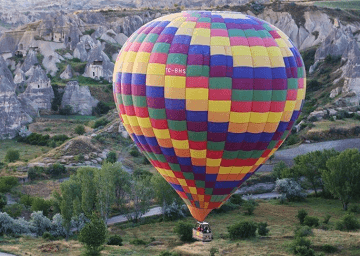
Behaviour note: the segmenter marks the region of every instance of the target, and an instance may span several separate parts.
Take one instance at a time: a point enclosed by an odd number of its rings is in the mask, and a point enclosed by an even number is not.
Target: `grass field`
[[[198,242],[182,244],[172,230],[175,226],[175,222],[157,222],[136,227],[127,227],[123,224],[109,227],[110,234],[120,234],[124,241],[121,247],[107,245],[101,255],[121,255],[144,256],[157,255],[162,251],[166,250],[178,252],[182,255],[208,255],[212,247],[219,249],[219,255],[252,255],[292,255],[289,246],[293,238],[293,232],[298,221],[295,217],[299,209],[303,208],[307,210],[310,216],[315,216],[322,220],[327,213],[332,215],[329,225],[329,230],[313,229],[314,235],[309,237],[312,242],[312,247],[317,253],[321,253],[321,245],[328,244],[338,247],[338,252],[331,254],[335,256],[344,255],[351,256],[360,255],[360,232],[343,232],[334,230],[334,223],[344,215],[341,204],[338,200],[328,200],[313,198],[309,198],[306,202],[281,205],[275,200],[261,201],[253,216],[245,216],[242,209],[222,214],[212,214],[208,216],[207,220],[211,225],[214,235],[214,240],[209,243]],[[22,238],[9,238],[0,240],[0,249],[20,255],[54,255],[56,249],[56,255],[81,255],[82,246],[76,241],[72,240],[68,242],[61,240],[52,242],[28,237]],[[241,220],[251,220],[259,223],[265,221],[269,224],[270,233],[268,237],[257,237],[253,239],[232,241],[224,237],[227,233],[227,227]],[[135,246],[129,243],[136,238],[146,241],[148,245]],[[184,220],[189,223],[194,224],[194,220],[190,217]],[[151,239],[156,241],[150,244]]]
[[[51,148],[45,146],[41,146],[29,145],[30,144],[16,142],[15,140],[3,140],[2,142],[1,140],[0,153],[0,163],[4,158],[6,154],[6,151],[11,148],[14,149],[18,150],[20,153],[20,160],[23,161],[30,160],[39,156],[51,150]]]
[[[360,1],[358,0],[353,0],[351,1],[327,1],[315,2],[314,5],[321,7],[337,8],[341,9],[345,9],[360,10]]]
[[[328,120],[324,120],[316,122],[314,122],[315,127],[313,127],[310,131],[314,132],[325,131],[329,131],[331,127],[332,128],[340,128],[349,129],[356,126],[360,126],[360,122],[359,120],[355,120],[350,118],[345,118],[347,119],[332,121]]]

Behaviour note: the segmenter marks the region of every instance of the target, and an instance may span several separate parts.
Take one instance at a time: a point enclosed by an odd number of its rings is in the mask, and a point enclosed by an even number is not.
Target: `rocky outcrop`
[[[118,42],[113,38],[115,38],[117,34],[111,29],[109,30],[108,30],[104,33],[102,35],[100,39],[101,39],[108,42],[115,44]]]
[[[27,83],[27,87],[24,93],[20,94],[19,97],[21,99],[25,98],[29,99],[32,103],[33,107],[38,110],[51,110],[51,103],[54,96],[54,92],[50,80],[40,66],[36,66],[34,69],[33,75],[28,79]]]
[[[72,69],[70,65],[67,65],[67,66],[63,73],[60,74],[60,78],[63,79],[71,79],[73,76]]]
[[[33,51],[34,50],[29,50],[24,61],[22,68],[23,71],[26,72],[33,66],[39,63],[38,60],[37,56],[37,52]]]
[[[103,78],[109,81],[111,81],[114,67],[114,65],[106,54],[102,51],[101,47],[96,47],[89,52],[88,58],[88,62],[85,68],[84,76],[89,77],[94,79],[98,79]]]
[[[88,54],[92,48],[93,49],[101,45],[101,44],[99,41],[95,40],[91,37],[88,35],[84,35],[86,36],[82,36],[79,43],[77,44],[73,54],[74,58],[77,58],[84,62],[88,60]]]
[[[8,138],[12,139],[16,136],[21,127],[31,122],[32,122],[32,118],[27,114],[24,111],[21,104],[17,98],[15,91],[15,85],[12,78],[12,74],[5,64],[5,60],[0,56],[0,139]]]
[[[116,42],[122,46],[124,45],[128,38],[125,34],[121,33],[115,36],[115,38]]]
[[[71,106],[73,115],[74,114],[87,115],[92,115],[92,111],[94,107],[96,107],[99,101],[94,98],[91,94],[89,89],[88,86],[79,86],[78,82],[76,81],[71,81],[66,84],[66,86],[65,91],[63,97],[62,97],[61,108],[65,108],[67,105]]]
[[[25,82],[26,78],[24,73],[21,69],[17,69],[15,72],[14,83],[17,84],[21,84],[21,83]]]

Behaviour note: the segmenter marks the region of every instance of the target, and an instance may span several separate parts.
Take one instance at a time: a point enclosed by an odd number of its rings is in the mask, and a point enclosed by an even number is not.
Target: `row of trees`
[[[76,174],[71,176],[69,180],[61,183],[61,195],[55,192],[54,197],[56,202],[55,205],[59,210],[64,220],[64,225],[68,235],[69,233],[72,219],[77,216],[83,214],[90,219],[94,211],[98,212],[106,224],[110,214],[114,210],[118,213],[125,214],[128,220],[136,222],[148,211],[155,198],[162,207],[164,215],[169,207],[175,204],[181,206],[180,200],[176,193],[168,183],[159,175],[154,175],[147,171],[138,170],[130,174],[123,170],[120,163],[105,163],[101,169],[86,167],[78,169]]]
[[[346,211],[350,202],[360,199],[360,152],[356,149],[348,149],[340,153],[332,149],[330,150],[316,151],[301,155],[294,158],[295,165],[290,168],[283,162],[278,163],[275,167],[273,172],[274,178],[279,179],[289,178],[296,181],[299,181],[301,177],[304,177],[314,191],[316,196],[318,196],[318,187],[322,190],[321,194],[325,197],[333,196],[340,199],[343,205],[343,209]]]

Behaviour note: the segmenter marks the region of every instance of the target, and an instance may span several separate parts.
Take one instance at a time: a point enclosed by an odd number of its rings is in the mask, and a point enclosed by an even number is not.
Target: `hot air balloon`
[[[113,79],[114,99],[122,121],[125,128],[138,147],[162,176],[169,182],[186,204],[194,218],[201,222],[213,209],[218,208],[279,148],[289,134],[294,123],[299,115],[305,95],[305,69],[301,56],[292,42],[282,31],[270,24],[255,17],[234,12],[196,11],[184,11],[159,18],[146,24],[137,30],[127,41],[120,51],[115,65]]]

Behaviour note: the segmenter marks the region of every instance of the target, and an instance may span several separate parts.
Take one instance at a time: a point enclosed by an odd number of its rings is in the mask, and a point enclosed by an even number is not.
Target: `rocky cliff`
[[[24,112],[23,107],[20,102],[17,98],[15,91],[15,85],[12,76],[11,71],[7,68],[5,60],[0,56],[0,139],[9,138],[14,138],[17,134],[21,127],[33,121],[32,119],[28,114]]]

